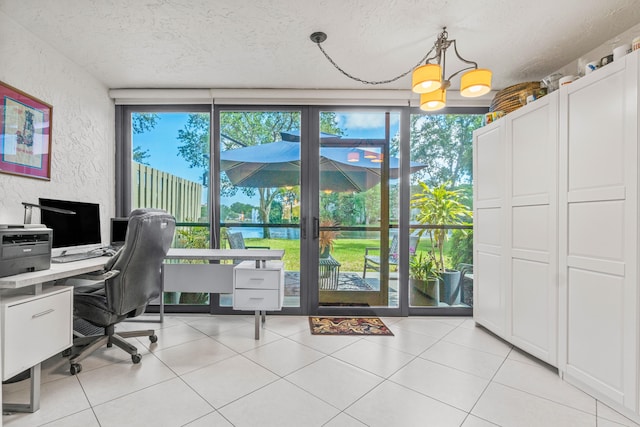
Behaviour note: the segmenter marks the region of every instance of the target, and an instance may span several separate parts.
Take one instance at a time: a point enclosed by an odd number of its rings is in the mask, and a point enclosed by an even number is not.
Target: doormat
[[[335,317],[309,317],[310,328],[313,335],[383,335],[392,336],[394,335],[387,327],[382,320],[376,317],[357,318]]]

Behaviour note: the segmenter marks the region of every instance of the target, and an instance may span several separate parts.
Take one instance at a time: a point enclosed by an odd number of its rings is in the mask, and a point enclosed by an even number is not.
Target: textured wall
[[[51,181],[45,181],[4,174],[0,174],[0,224],[11,223],[22,223],[23,217],[22,201],[37,203],[39,197],[100,203],[103,241],[108,241],[109,220],[115,210],[114,145],[114,107],[106,87],[85,71],[49,46],[45,40],[38,39],[30,32],[0,12],[0,72],[0,81],[17,88],[53,106]],[[34,210],[33,222],[39,221],[39,210]]]

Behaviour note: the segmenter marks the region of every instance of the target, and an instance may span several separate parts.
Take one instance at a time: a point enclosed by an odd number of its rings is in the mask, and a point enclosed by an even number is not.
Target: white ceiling
[[[498,89],[520,82],[540,79],[640,22],[640,2],[636,0],[359,0],[43,0],[0,0],[0,10],[100,80],[109,88],[224,88],[369,89],[373,87],[349,80],[332,67],[308,36],[315,31],[324,31],[329,36],[323,47],[345,71],[367,80],[388,79],[409,70],[431,47],[442,26],[446,25],[451,39],[457,39],[459,54],[494,72],[493,88]],[[407,89],[410,85],[410,75],[394,83],[375,87],[379,89]]]

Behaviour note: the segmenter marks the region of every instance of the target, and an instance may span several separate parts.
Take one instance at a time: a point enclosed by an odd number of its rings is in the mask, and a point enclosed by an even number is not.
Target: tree
[[[413,179],[420,179],[433,187],[445,182],[450,182],[453,187],[471,183],[472,175],[472,132],[482,125],[482,115],[452,114],[446,115],[411,115],[411,159],[426,165],[425,169],[412,175]]]
[[[239,148],[245,146],[265,144],[281,140],[281,132],[296,130],[300,129],[300,112],[252,111],[244,112],[224,112],[220,117],[221,147],[222,151]],[[181,143],[178,149],[181,156],[193,167],[209,167],[209,115],[205,113],[192,113],[184,129],[180,130],[177,138]],[[258,211],[262,223],[269,224],[271,205],[278,195],[278,189],[270,187],[258,188],[239,188],[234,186],[223,176],[221,180],[221,195],[226,196],[234,196],[239,190],[250,197],[258,193],[259,199]],[[342,133],[336,124],[336,113],[322,113],[321,118],[321,131],[340,135]],[[265,238],[269,237],[269,229],[265,226],[264,233]]]
[[[148,150],[142,150],[140,146],[136,146],[133,150],[132,157],[133,161],[146,165],[150,165],[150,164],[146,159],[150,157]]]
[[[131,117],[132,121],[132,130],[133,134],[139,134],[153,130],[159,120],[159,116],[154,113],[133,113]],[[149,162],[145,160],[150,157],[149,150],[144,150],[139,146],[133,147],[132,159],[135,161],[142,164],[149,165]]]

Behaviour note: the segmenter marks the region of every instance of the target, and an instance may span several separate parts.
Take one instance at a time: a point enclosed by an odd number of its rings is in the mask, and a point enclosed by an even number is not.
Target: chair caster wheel
[[[158,339],[157,335],[154,334],[149,337],[150,342],[152,343],[156,343],[158,340]]]
[[[75,363],[70,365],[70,371],[71,375],[75,375],[81,372],[82,370],[82,366],[79,364]]]
[[[140,363],[142,356],[139,354],[135,354],[131,356],[132,360],[133,363],[136,364]]]
[[[71,355],[72,351],[72,350],[73,349],[69,348],[62,351],[62,357],[67,357]]]

